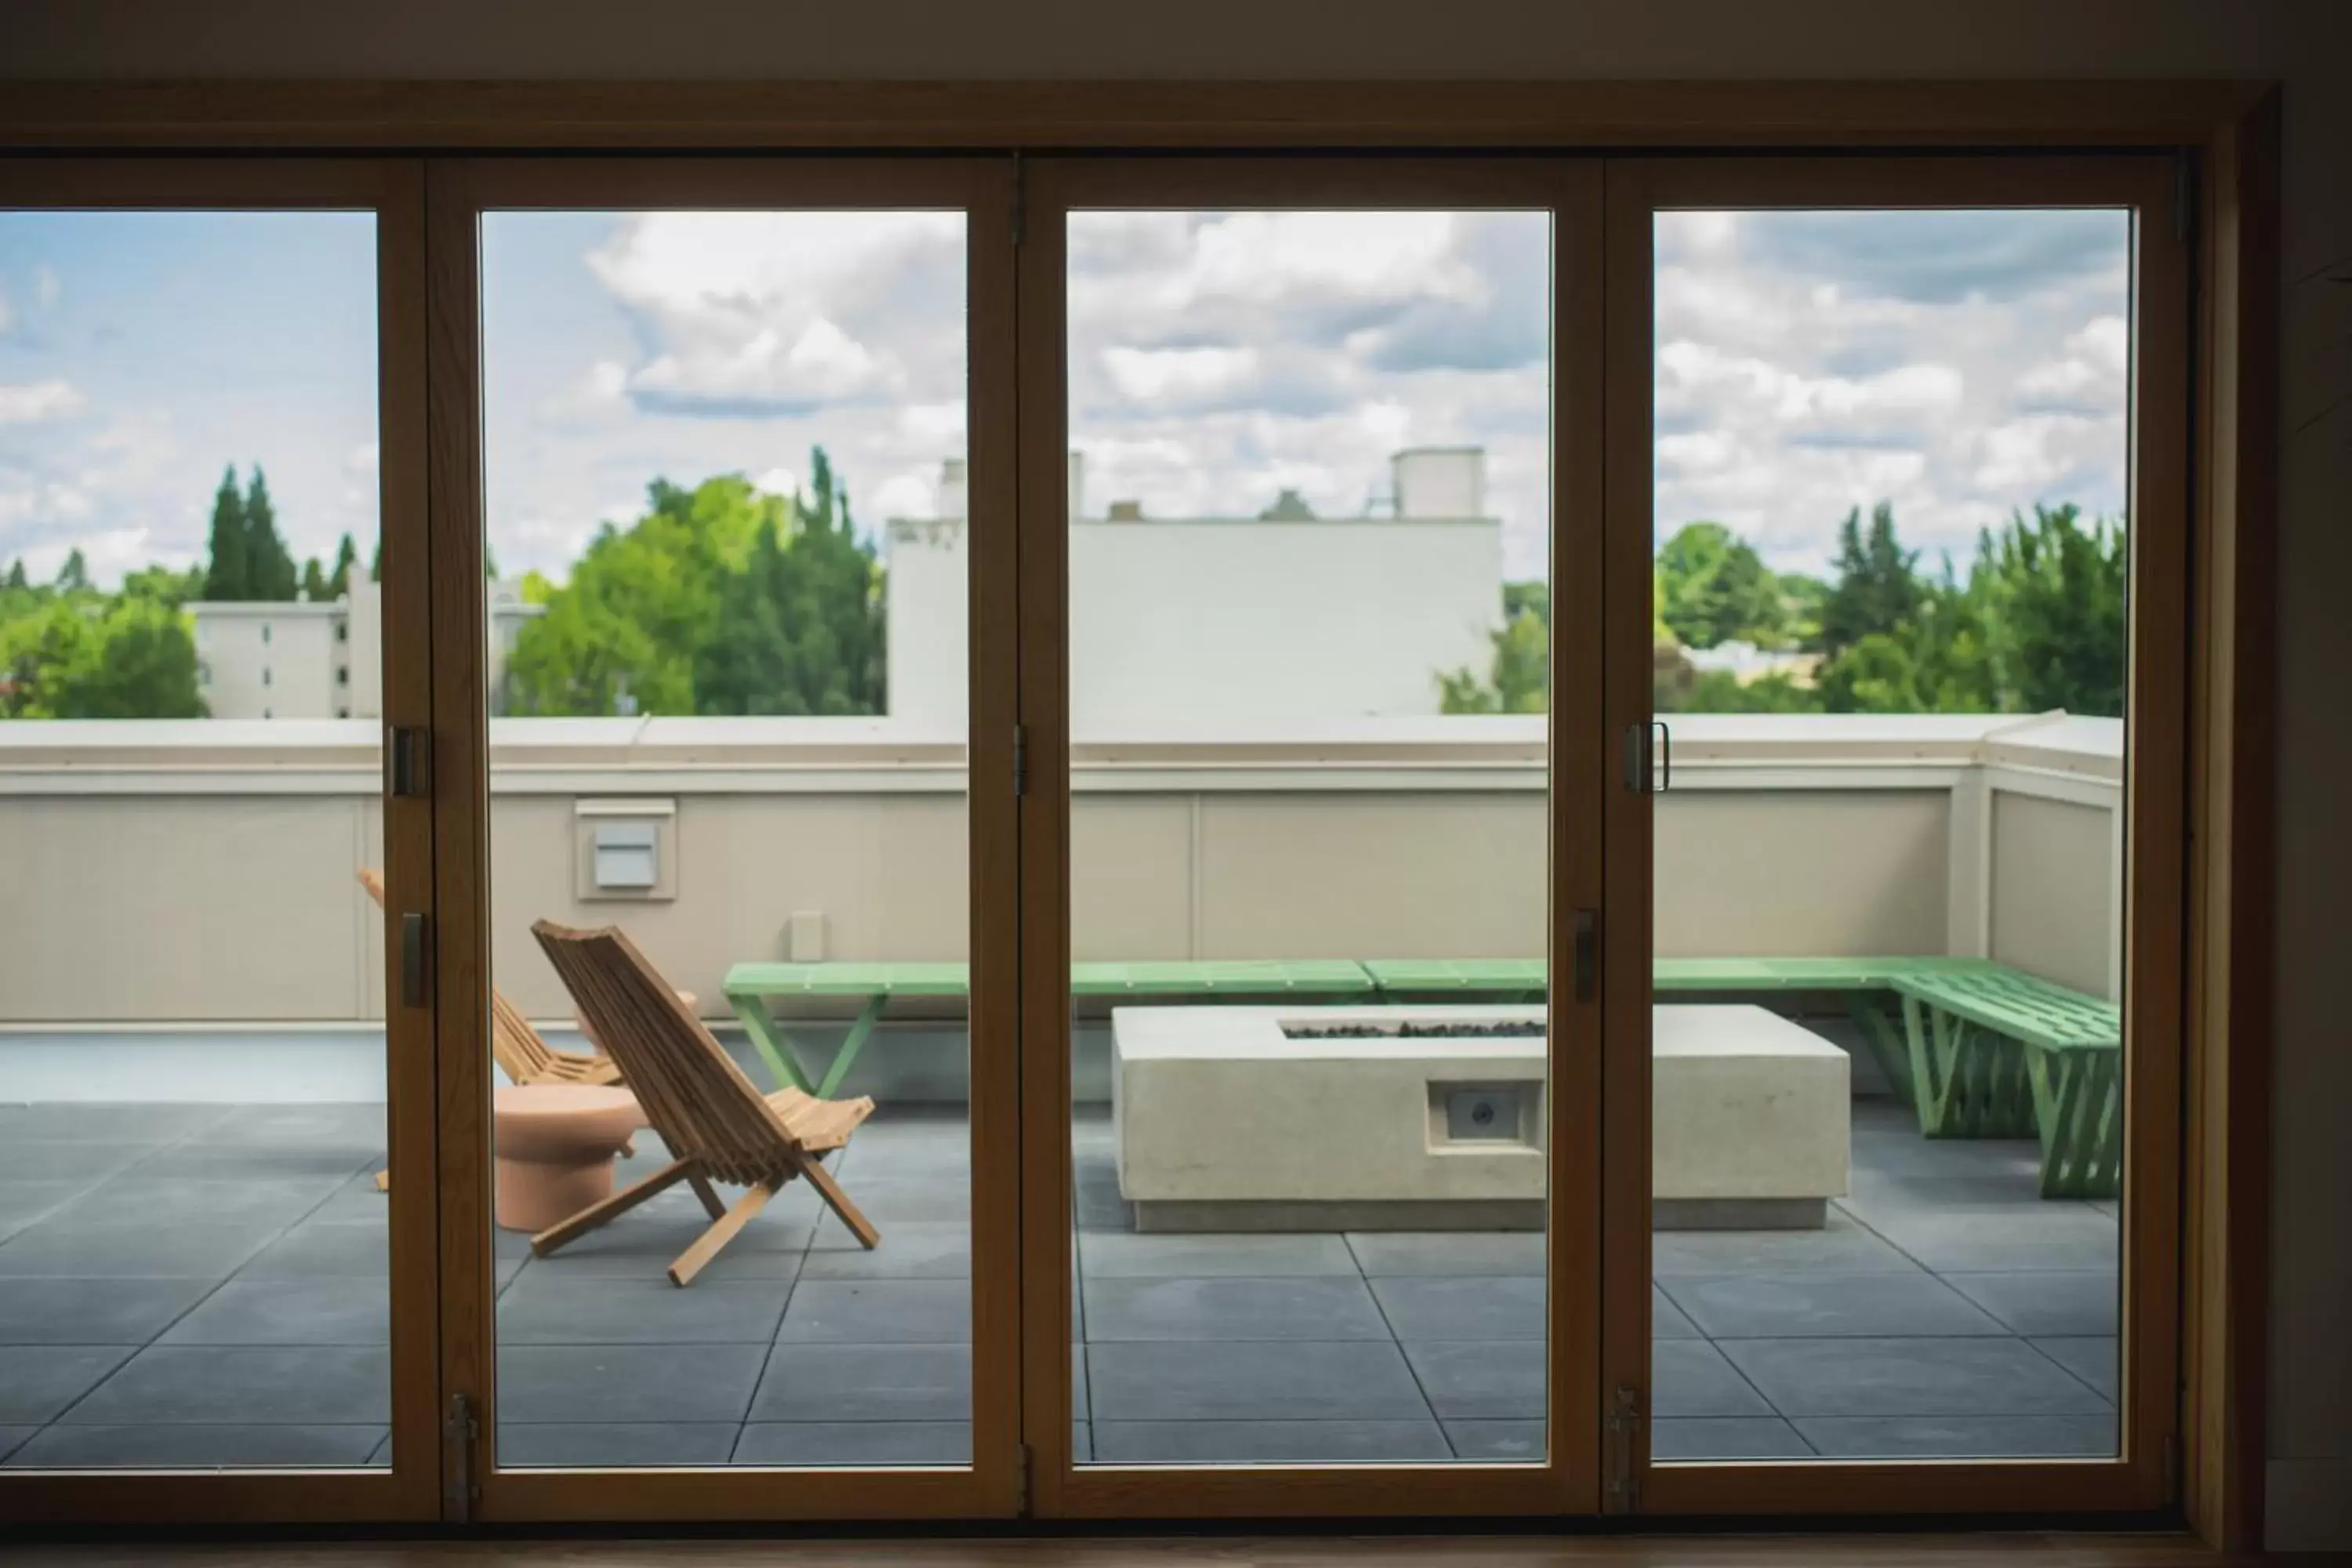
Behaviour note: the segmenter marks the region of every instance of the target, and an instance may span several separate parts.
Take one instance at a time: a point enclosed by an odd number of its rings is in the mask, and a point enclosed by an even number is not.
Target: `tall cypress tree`
[[[298,568],[275,521],[274,510],[262,469],[256,464],[244,503],[244,510],[250,589],[254,599],[289,601],[295,599],[299,584]]]
[[[341,536],[329,577],[328,587],[330,596],[350,593],[351,576],[357,565],[357,552],[352,535],[347,531]]]
[[[234,465],[226,469],[216,494],[211,520],[208,544],[209,553],[202,597],[210,601],[239,601],[252,597],[247,552],[244,502],[237,487]]]

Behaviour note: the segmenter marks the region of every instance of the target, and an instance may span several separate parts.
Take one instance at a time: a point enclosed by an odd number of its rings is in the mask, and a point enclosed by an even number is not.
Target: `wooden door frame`
[[[2185,996],[2190,591],[2190,238],[2176,219],[2185,186],[2178,155],[2126,153],[2102,156],[1914,154],[1822,159],[1662,159],[1614,162],[1610,167],[1608,565],[1612,617],[1607,664],[1612,731],[1650,720],[1653,509],[1653,213],[1693,209],[2129,208],[2135,215],[2129,534],[2132,555],[2129,739],[2126,764],[2126,1119],[2121,1457],[2115,1460],[1830,1461],[1651,1464],[1645,1419],[1635,1437],[1634,1483],[1642,1510],[1664,1515],[1986,1511],[1998,1509],[2159,1515],[2170,1505],[2178,1426],[2181,1033]],[[1649,1410],[1650,1064],[1653,797],[1619,786],[1608,795],[1609,1163],[1606,1273],[1612,1281],[1603,1386],[1638,1390],[1637,1407]]]
[[[1012,1159],[1018,1102],[1014,984],[1013,647],[1013,169],[1004,157],[917,160],[454,159],[430,164],[432,521],[436,587],[436,787],[443,802],[436,963],[441,1046],[444,1389],[468,1397],[479,1432],[470,1474],[451,1473],[445,1516],[488,1522],[1004,1518],[1017,1510],[1017,1171]],[[967,214],[971,731],[967,800],[971,879],[970,1131],[972,1145],[973,1449],[971,1466],[828,1468],[499,1468],[495,1458],[497,1382],[488,1108],[489,834],[482,552],[484,540],[479,218],[485,212],[683,210],[957,210]]]
[[[427,1010],[403,1006],[394,911],[432,910],[433,822],[429,800],[390,795],[381,797],[385,886],[383,963],[388,1168],[396,1175],[387,1197],[392,1463],[386,1468],[134,1471],[0,1469],[0,1517],[29,1523],[102,1521],[213,1522],[423,1521],[436,1515],[440,1434],[436,1379],[436,1216],[429,1174],[436,1163],[433,1039]],[[383,724],[425,728],[431,721],[424,468],[424,169],[414,159],[112,159],[101,161],[0,157],[0,206],[36,210],[369,211],[374,215],[382,617]]]
[[[2183,1301],[2183,1504],[2189,1522],[2216,1546],[2249,1550],[2262,1540],[2267,1357],[2270,1086],[2277,661],[2274,627],[2278,429],[2279,88],[2263,80],[1025,82],[848,83],[288,81],[16,82],[0,100],[0,153],[298,153],[704,150],[1499,149],[1570,153],[1612,150],[2179,149],[2197,162],[2202,265],[2198,292],[2195,685],[2189,806],[2195,848],[2190,887]],[[110,1479],[79,1514],[121,1518],[119,1482]]]
[[[1582,560],[1569,537],[1598,515],[1600,490],[1600,171],[1590,159],[1048,157],[1027,163],[1020,260],[1022,713],[1032,766],[1023,810],[1023,972],[1024,1413],[1035,1511],[1055,1519],[1592,1513],[1598,1507],[1600,1416],[1592,1375],[1598,1342],[1600,1005],[1553,993],[1549,1050],[1549,1458],[1541,1464],[1076,1466],[1071,1462],[1071,1073],[1067,587],[1066,215],[1074,209],[1295,209],[1546,210],[1553,214],[1552,268],[1551,548],[1555,563]],[[1570,907],[1599,908],[1598,718],[1597,635],[1555,638],[1553,689],[1579,699],[1550,728],[1553,787],[1548,796],[1552,900]],[[1573,921],[1552,921],[1551,972],[1572,973]],[[1598,603],[1597,576],[1561,576],[1572,611]]]

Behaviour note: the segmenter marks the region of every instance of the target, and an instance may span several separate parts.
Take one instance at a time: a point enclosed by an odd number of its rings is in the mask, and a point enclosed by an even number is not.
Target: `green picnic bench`
[[[2113,1197],[2119,1189],[2122,1142],[2120,1010],[2114,1005],[1986,959],[1938,956],[1864,956],[1818,958],[1668,958],[1653,962],[1653,990],[1658,994],[1824,992],[1843,994],[1878,1065],[1898,1093],[1911,1100],[1923,1134],[1932,1137],[2037,1137],[2042,1148],[2041,1190],[2046,1197]],[[1539,1000],[1545,993],[1546,966],[1541,960],[1370,960],[1363,965],[1385,995],[1397,999],[1444,996],[1517,1001]]]
[[[892,998],[964,995],[969,990],[969,967],[961,962],[744,963],[730,968],[721,991],[779,1083],[829,1099],[848,1072]],[[1347,960],[1212,960],[1204,961],[1084,962],[1072,966],[1071,993],[1076,996],[1225,997],[1291,995],[1337,999],[1371,995],[1375,984],[1360,965]],[[856,999],[861,1007],[820,1080],[813,1080],[796,1047],[768,1005],[776,997]]]

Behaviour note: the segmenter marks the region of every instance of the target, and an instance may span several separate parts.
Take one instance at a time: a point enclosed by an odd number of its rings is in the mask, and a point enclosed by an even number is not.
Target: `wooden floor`
[[[1729,1536],[1580,1539],[1418,1538],[1022,1540],[898,1542],[877,1539],[795,1543],[779,1541],[498,1541],[207,1545],[53,1544],[0,1548],[0,1563],[60,1564],[65,1568],[125,1568],[131,1564],[339,1568],[488,1568],[505,1564],[579,1568],[1360,1568],[1364,1563],[1439,1568],[2216,1568],[2226,1562],[2185,1538],[2015,1534],[1994,1536]]]

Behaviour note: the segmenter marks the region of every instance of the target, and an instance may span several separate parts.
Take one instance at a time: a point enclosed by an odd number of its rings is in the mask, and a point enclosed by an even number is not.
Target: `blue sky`
[[[1665,214],[1658,220],[1658,515],[1662,527],[1713,516],[1754,537],[1777,566],[1819,570],[1846,508],[1891,498],[1910,542],[1966,555],[1977,528],[2044,499],[2115,513],[2124,505],[2128,222],[2119,213]],[[953,214],[491,214],[483,229],[487,493],[491,542],[503,570],[561,573],[601,521],[635,516],[648,481],[739,470],[780,491],[802,482],[812,444],[826,445],[866,521],[931,511],[940,461],[963,451],[962,223]],[[1131,498],[1154,515],[1254,513],[1291,487],[1328,515],[1354,514],[1385,484],[1387,453],[1403,445],[1483,443],[1514,575],[1541,571],[1547,531],[1549,222],[1540,215],[1093,213],[1073,220],[1070,342],[1073,442],[1087,455],[1087,510]],[[0,214],[0,552],[46,574],[78,543],[101,580],[152,561],[194,562],[221,468],[262,463],[296,553],[326,555],[347,530],[368,550],[375,527],[373,231],[364,214]]]

